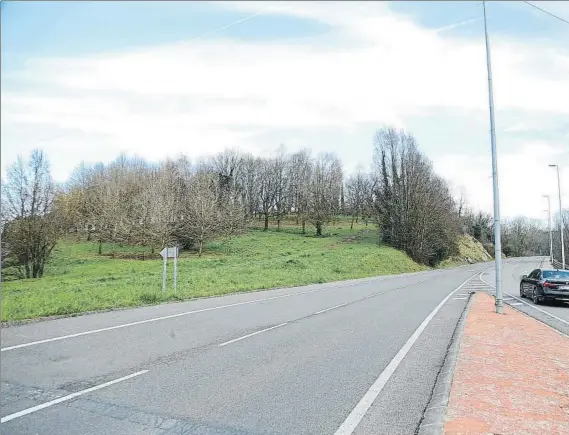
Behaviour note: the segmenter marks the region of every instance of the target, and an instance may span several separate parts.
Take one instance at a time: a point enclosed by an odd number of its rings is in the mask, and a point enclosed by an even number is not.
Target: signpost
[[[160,253],[160,254],[164,260],[162,290],[163,294],[165,294],[166,290],[167,263],[168,258],[174,258],[174,292],[177,288],[177,259],[179,252],[179,247],[165,247]]]

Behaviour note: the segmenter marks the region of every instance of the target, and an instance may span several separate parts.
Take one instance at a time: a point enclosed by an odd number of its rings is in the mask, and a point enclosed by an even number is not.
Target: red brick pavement
[[[569,435],[569,339],[541,323],[506,306],[504,315],[495,314],[494,299],[485,293],[476,293],[467,318],[458,356],[445,423],[444,433],[448,435],[468,434]]]

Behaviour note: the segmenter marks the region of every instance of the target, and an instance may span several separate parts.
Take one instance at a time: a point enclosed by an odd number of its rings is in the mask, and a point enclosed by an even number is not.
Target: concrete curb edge
[[[475,292],[471,292],[469,299],[458,321],[450,341],[441,370],[439,372],[429,402],[426,407],[421,421],[415,435],[439,435],[443,434],[446,413],[457,359],[464,331],[464,325],[472,303]]]

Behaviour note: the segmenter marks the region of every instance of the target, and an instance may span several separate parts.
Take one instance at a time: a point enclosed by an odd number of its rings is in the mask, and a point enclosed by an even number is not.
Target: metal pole
[[[564,238],[563,231],[564,229],[563,214],[561,194],[561,189],[560,176],[559,165],[548,165],[551,167],[555,167],[557,171],[558,193],[559,202],[560,220],[560,231],[561,251],[562,259],[561,257],[562,269],[565,269],[565,259]]]
[[[164,254],[163,274],[162,292],[163,294],[164,295],[166,291],[166,284],[167,266],[167,256],[168,258],[167,252],[165,256]]]
[[[488,80],[489,107],[490,117],[490,125],[492,160],[493,185],[494,219],[494,246],[496,277],[495,285],[496,289],[496,313],[502,314],[503,312],[502,274],[501,228],[500,223],[499,190],[495,129],[493,96],[492,77],[489,39],[488,37],[485,1],[483,2],[485,39]]]
[[[176,291],[177,287],[177,264],[178,248],[174,248],[176,249],[174,257],[174,291]]]
[[[553,263],[553,244],[552,223],[551,211],[550,200],[550,196],[548,195],[544,195],[545,198],[547,198],[548,206],[548,224],[549,238],[549,242],[550,262]]]

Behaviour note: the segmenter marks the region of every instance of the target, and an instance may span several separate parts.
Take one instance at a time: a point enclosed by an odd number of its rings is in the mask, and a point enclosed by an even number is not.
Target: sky
[[[449,181],[456,196],[463,194],[471,208],[492,213],[492,178],[486,65],[482,2],[253,2],[21,2],[1,1],[1,157],[2,173],[20,155],[27,157],[34,147],[47,151],[55,180],[64,181],[79,163],[112,162],[121,152],[155,161],[184,154],[194,158],[233,148],[267,157],[283,143],[289,152],[308,147],[315,154],[331,150],[343,160],[345,173],[371,165],[374,131],[385,126],[401,127],[415,136],[422,151],[432,160],[435,170]],[[521,2],[486,2],[492,59],[501,210],[502,217],[526,216],[545,220],[546,194],[551,195],[553,213],[557,210],[557,182],[552,163],[560,166],[564,207],[569,207],[569,25]],[[538,6],[569,21],[569,2],[539,1]]]

